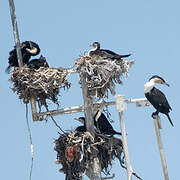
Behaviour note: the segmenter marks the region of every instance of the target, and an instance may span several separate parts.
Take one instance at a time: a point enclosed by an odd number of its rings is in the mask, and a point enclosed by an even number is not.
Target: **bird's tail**
[[[120,55],[121,58],[123,58],[131,56],[131,54],[126,54],[128,55]]]
[[[174,127],[174,126],[170,117],[168,113],[165,115],[167,116],[169,121],[173,127]]]
[[[119,132],[116,131],[117,136],[118,135],[123,135],[121,134],[123,133]]]
[[[5,70],[5,73],[9,73],[11,68],[10,64]]]

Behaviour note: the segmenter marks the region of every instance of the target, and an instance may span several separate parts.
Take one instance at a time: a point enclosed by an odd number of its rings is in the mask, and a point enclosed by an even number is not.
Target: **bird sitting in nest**
[[[35,56],[39,54],[40,53],[40,49],[38,45],[38,44],[34,43],[36,42],[30,41],[25,41],[20,44],[20,49],[21,49],[23,65],[28,63],[31,57],[31,56]],[[9,56],[8,61],[9,65],[6,69],[5,72],[8,73],[10,72],[11,67],[19,67],[17,54],[16,49],[16,48],[15,46],[13,50],[9,52]]]
[[[107,135],[113,136],[114,135],[122,135],[121,133],[114,130],[112,126],[109,122],[105,115],[102,112],[101,114],[97,119],[98,112],[97,112],[94,117],[94,124],[96,128],[100,131],[100,133]],[[86,117],[81,117],[77,118],[74,118],[84,124],[83,126],[80,126],[76,128],[77,131],[84,132],[86,131],[85,118]]]
[[[49,66],[46,60],[46,58],[41,55],[39,59],[33,59],[27,63],[27,67],[34,69],[39,69],[41,67],[47,67],[48,69]]]
[[[98,58],[104,59],[119,60],[117,61],[122,60],[122,58],[125,58],[130,56],[131,54],[124,55],[120,55],[110,50],[102,49],[100,47],[100,43],[98,42],[94,42],[91,46],[94,48],[92,49],[88,52],[88,56],[93,57],[91,58],[95,58],[99,59]]]

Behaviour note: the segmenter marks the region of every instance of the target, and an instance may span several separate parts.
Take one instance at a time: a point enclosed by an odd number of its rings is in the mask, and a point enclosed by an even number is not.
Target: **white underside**
[[[154,86],[155,83],[152,81],[147,82],[144,86],[144,92],[145,94],[151,91],[151,90]]]

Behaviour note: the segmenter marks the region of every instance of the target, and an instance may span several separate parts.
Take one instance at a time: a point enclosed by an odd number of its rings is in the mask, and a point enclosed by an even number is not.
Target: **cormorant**
[[[117,54],[114,52],[109,50],[101,49],[100,48],[100,44],[99,42],[95,42],[90,46],[92,46],[95,48],[93,49],[88,52],[88,56],[95,57],[100,57],[104,59],[108,59],[107,58],[114,60],[121,60],[123,58],[128,57],[132,54],[122,55]]]
[[[49,67],[48,62],[47,64],[46,58],[41,55],[39,59],[33,59],[27,63],[27,65],[29,68],[38,69],[41,67]]]
[[[82,126],[78,126],[75,130],[81,132],[86,132],[85,118],[86,117],[81,117],[77,118],[73,118],[76,120],[80,121],[83,125]]]
[[[29,61],[30,60],[31,56],[35,56],[39,54],[40,53],[40,49],[38,45],[34,42],[30,41],[25,41],[20,44],[21,52],[22,52],[22,56],[23,64],[27,64]],[[11,67],[19,67],[17,55],[16,50],[16,48],[15,45],[13,50],[9,52],[9,56],[8,61],[9,65],[6,69],[7,74],[9,72]]]
[[[154,76],[152,76],[149,80],[144,86],[144,92],[145,96],[148,100],[153,106],[156,110],[157,111],[153,113],[152,116],[154,115],[158,115],[159,113],[160,112],[164,114],[168,117],[168,119],[172,126],[174,126],[169,115],[170,110],[172,110],[172,109],[169,104],[167,100],[165,95],[158,89],[154,87],[155,83],[164,84],[168,86],[170,85],[168,84],[167,84],[163,78],[156,75]]]
[[[83,132],[82,133],[86,132],[86,128],[83,124],[83,126],[78,126],[75,130],[79,132]]]
[[[99,129],[102,134],[111,135],[115,135],[115,134],[119,135],[123,135],[121,133],[114,130],[112,126],[109,122],[105,115],[102,113],[101,114],[99,118],[98,118],[96,122],[96,117],[98,114],[98,112],[97,112],[94,117],[94,124],[97,129]]]
[[[112,126],[109,122],[105,115],[102,112],[101,114],[97,121],[96,122],[96,117],[98,113],[99,112],[97,112],[94,117],[94,124],[97,129],[99,129],[100,133],[107,135],[111,135],[111,136],[116,134],[121,135],[122,135],[121,133],[114,130]],[[84,124],[85,129],[86,129],[85,124],[85,117],[80,117],[76,119],[78,120]]]

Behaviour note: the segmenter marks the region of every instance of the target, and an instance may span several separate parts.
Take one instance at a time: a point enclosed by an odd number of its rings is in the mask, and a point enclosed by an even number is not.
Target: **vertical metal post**
[[[116,107],[119,114],[121,128],[122,138],[124,152],[125,158],[126,163],[127,173],[128,180],[131,180],[132,178],[132,169],[130,164],[130,160],[128,150],[127,140],[126,133],[125,125],[123,117],[123,113],[126,109],[126,105],[124,97],[124,95],[118,95],[115,97],[116,101]]]
[[[19,67],[22,67],[23,66],[22,53],[20,47],[20,43],[18,29],[16,17],[15,10],[14,2],[13,0],[9,0],[9,4],[11,17],[13,29],[13,31],[15,43],[17,55]],[[36,100],[32,95],[31,99],[31,103],[32,115],[33,121],[37,121],[38,120],[36,115],[37,111],[36,106]]]
[[[13,29],[14,38],[15,42],[17,55],[19,67],[22,67],[23,65],[22,58],[22,54],[20,48],[20,43],[18,30],[16,17],[15,12],[15,8],[13,0],[9,0],[9,4],[11,17]]]
[[[84,109],[86,124],[87,131],[91,133],[94,137],[94,128],[93,111],[93,100],[92,98],[88,96],[88,88],[85,80],[85,76],[84,73],[80,73],[80,78],[82,87],[82,91],[84,102]],[[95,158],[94,158],[92,163],[91,163],[89,168],[86,173],[91,180],[101,180],[101,168],[99,160],[97,157],[97,153],[94,149],[93,153]]]
[[[160,117],[157,115],[158,116],[154,116],[154,123],[155,129],[157,140],[159,150],[160,154],[161,162],[163,170],[165,180],[169,180],[168,171],[167,172],[167,167],[164,154],[163,149],[162,141],[161,139],[160,132],[160,128],[162,128],[160,124]]]

